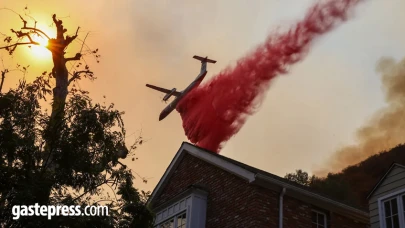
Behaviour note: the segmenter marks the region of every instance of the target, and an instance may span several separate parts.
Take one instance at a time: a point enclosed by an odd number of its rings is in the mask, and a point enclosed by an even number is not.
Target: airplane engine
[[[176,91],[176,88],[174,88],[169,92],[171,93],[166,94],[163,99],[163,101],[167,101]]]

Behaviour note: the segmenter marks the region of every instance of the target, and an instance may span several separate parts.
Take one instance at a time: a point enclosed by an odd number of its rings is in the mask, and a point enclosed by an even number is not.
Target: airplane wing
[[[152,89],[159,91],[163,93],[170,94],[171,92],[173,96],[177,96],[176,97],[181,95],[181,92],[175,91],[174,91],[167,89],[163,88],[148,84],[146,84],[146,86]]]

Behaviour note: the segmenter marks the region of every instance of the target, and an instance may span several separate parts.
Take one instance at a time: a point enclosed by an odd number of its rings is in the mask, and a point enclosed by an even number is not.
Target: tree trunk
[[[45,149],[44,168],[48,175],[44,175],[50,179],[45,181],[44,195],[40,196],[42,204],[48,204],[49,199],[54,182],[54,178],[55,170],[58,166],[54,159],[55,155],[54,146],[60,139],[61,135],[60,128],[62,125],[64,117],[66,100],[68,93],[69,80],[68,79],[69,73],[66,66],[66,59],[64,56],[65,52],[63,52],[73,39],[70,37],[63,38],[66,31],[63,26],[61,21],[56,20],[55,14],[53,17],[57,30],[57,35],[56,39],[49,39],[48,49],[51,51],[53,60],[53,66],[52,74],[57,84],[53,90],[53,97],[52,110],[48,125],[47,134],[45,138]]]

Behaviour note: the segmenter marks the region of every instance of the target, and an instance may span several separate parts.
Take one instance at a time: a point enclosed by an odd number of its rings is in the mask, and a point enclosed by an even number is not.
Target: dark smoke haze
[[[357,130],[356,134],[358,143],[355,145],[344,147],[339,150],[332,156],[325,169],[317,171],[316,174],[322,176],[330,172],[337,172],[350,165],[355,164],[365,159],[371,155],[390,149],[401,143],[405,143],[405,57],[402,61],[398,62],[391,58],[383,58],[377,63],[376,71],[381,74],[382,85],[387,105],[372,116],[371,120],[364,126]]]
[[[356,6],[359,0],[332,0],[328,1],[320,1],[307,12],[305,18],[288,31],[283,33],[279,32],[270,34],[266,41],[250,54],[238,61],[235,67],[229,67],[204,84],[190,92],[176,107],[182,118],[185,134],[191,142],[209,150],[219,152],[223,144],[239,131],[244,124],[248,116],[254,114],[261,102],[265,93],[268,89],[272,79],[288,72],[288,68],[305,57],[312,42],[320,36],[328,32],[341,22],[346,20],[351,9]]]

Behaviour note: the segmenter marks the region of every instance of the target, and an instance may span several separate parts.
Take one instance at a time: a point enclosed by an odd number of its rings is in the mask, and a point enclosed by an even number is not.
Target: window
[[[382,210],[379,212],[382,213],[381,217],[383,221],[382,222],[384,228],[405,228],[405,209],[404,205],[405,201],[405,195],[397,195],[386,200],[382,201]]]
[[[174,219],[172,219],[164,223],[159,227],[161,228],[174,228]]]
[[[323,213],[318,211],[312,211],[312,227],[315,228],[327,228],[327,223],[326,214]]]
[[[177,228],[186,228],[186,213],[183,214],[177,217]]]
[[[205,228],[206,219],[207,193],[204,191],[197,188],[191,188],[182,193],[176,197],[169,200],[158,208],[155,218],[154,224],[154,228]],[[196,214],[196,216],[192,217],[191,214]]]
[[[182,213],[182,214],[175,216],[172,218],[156,226],[156,228],[187,228],[186,226],[187,222],[186,213]]]
[[[384,216],[385,220],[386,228],[400,228],[399,223],[398,211],[398,207],[397,198],[393,198],[384,202]]]

